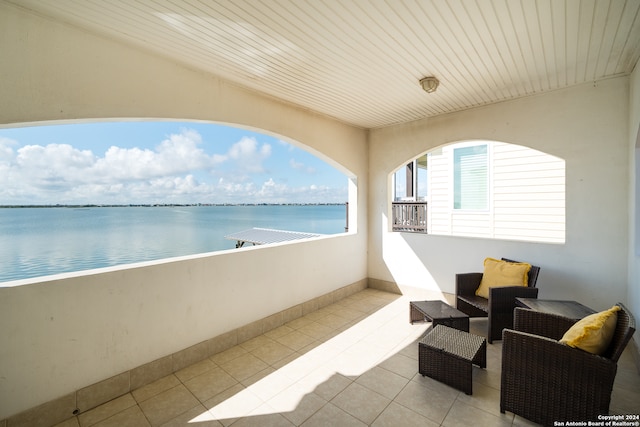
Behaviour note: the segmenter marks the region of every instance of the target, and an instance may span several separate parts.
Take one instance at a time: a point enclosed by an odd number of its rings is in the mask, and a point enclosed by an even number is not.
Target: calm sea
[[[264,205],[258,206],[139,207],[53,208],[32,208],[0,209],[0,282],[131,263],[235,248],[235,241],[224,239],[225,235],[255,227],[325,234],[343,233],[346,223],[346,209],[344,205]]]

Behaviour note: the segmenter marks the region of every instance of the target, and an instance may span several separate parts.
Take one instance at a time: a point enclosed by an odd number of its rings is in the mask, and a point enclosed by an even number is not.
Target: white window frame
[[[468,141],[470,142],[454,144],[456,146],[451,148],[450,165],[449,172],[450,170],[449,182],[451,183],[450,188],[450,209],[453,214],[458,213],[474,213],[472,212],[484,213],[491,212],[492,208],[492,184],[493,180],[492,171],[492,144],[488,141]],[[487,167],[486,198],[486,208],[475,209],[455,208],[455,151],[459,149],[465,149],[480,146],[485,146],[486,148]]]

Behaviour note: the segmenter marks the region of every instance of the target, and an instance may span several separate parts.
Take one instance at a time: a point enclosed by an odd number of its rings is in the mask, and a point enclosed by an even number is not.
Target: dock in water
[[[299,232],[261,228],[253,228],[224,236],[227,240],[236,240],[236,248],[243,247],[245,243],[250,243],[254,245],[260,245],[274,243],[278,243],[322,236],[322,234]]]

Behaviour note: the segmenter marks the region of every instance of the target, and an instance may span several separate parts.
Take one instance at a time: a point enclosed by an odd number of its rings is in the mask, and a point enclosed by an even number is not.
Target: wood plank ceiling
[[[363,128],[376,128],[442,114],[630,73],[640,57],[640,0],[230,0],[1,0],[32,10],[37,13],[170,58],[175,61],[218,76],[246,87]],[[438,90],[430,94],[423,91],[418,81],[429,74],[441,80]]]

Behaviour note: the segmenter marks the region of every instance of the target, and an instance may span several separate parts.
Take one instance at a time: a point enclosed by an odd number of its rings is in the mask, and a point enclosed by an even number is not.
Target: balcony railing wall
[[[410,232],[427,233],[427,202],[392,202],[392,217],[393,231],[401,231]]]

